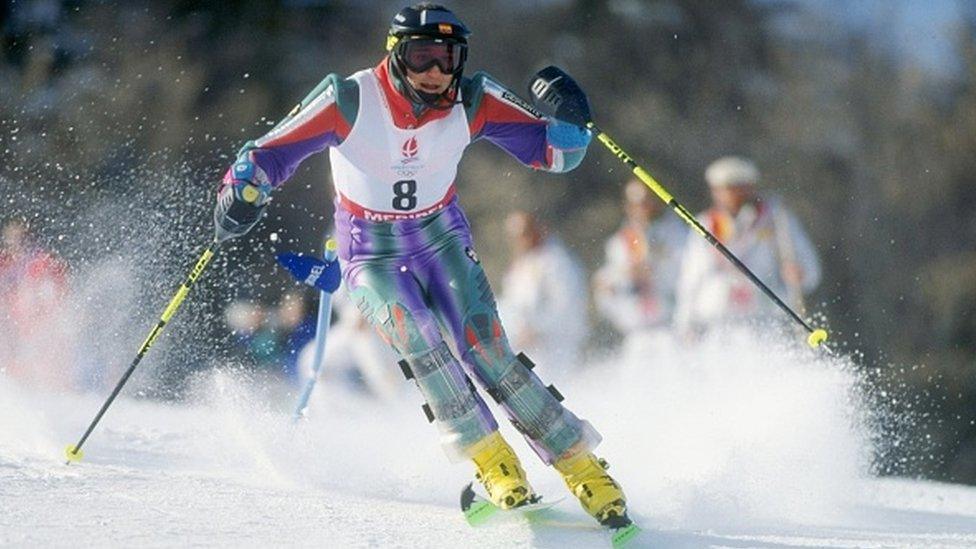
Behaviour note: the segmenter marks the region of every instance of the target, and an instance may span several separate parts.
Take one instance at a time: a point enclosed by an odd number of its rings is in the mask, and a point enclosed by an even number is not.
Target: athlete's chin
[[[418,83],[413,87],[418,91],[430,94],[441,94],[445,92],[448,86],[444,85]]]

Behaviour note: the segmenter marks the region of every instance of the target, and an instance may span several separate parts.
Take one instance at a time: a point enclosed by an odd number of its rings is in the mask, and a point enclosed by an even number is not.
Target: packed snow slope
[[[288,418],[293,395],[232,369],[198,375],[189,402],[170,404],[136,399],[127,387],[85,446],[85,460],[66,467],[62,449],[76,440],[106,396],[52,393],[0,376],[0,546],[49,547],[88,546],[541,547],[607,547],[607,536],[568,498],[537,524],[516,518],[478,529],[469,528],[458,511],[458,492],[472,475],[469,464],[449,464],[439,448],[437,430],[424,420],[417,391],[405,383],[403,393],[395,401],[377,402],[350,392],[340,382],[322,383],[314,397],[309,419],[293,426]],[[803,348],[738,338],[734,341],[708,341],[695,348],[658,343],[637,356],[592,361],[588,367],[571,373],[540,365],[540,375],[556,382],[568,405],[605,435],[600,450],[630,498],[632,516],[646,529],[640,547],[871,547],[976,546],[976,489],[929,482],[872,478],[868,473],[870,428],[854,390],[856,380],[842,360],[826,360]],[[523,441],[506,428],[538,491],[555,498],[566,494],[556,473],[540,465]]]

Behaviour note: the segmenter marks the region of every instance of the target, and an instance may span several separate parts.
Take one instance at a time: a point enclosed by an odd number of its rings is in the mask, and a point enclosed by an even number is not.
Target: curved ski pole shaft
[[[602,143],[619,159],[631,168],[633,174],[647,186],[696,232],[704,238],[791,318],[808,332],[807,342],[812,348],[820,347],[830,353],[831,349],[824,344],[828,333],[822,329],[812,327],[784,302],[703,225],[660,184],[615,142],[590,120],[586,127],[596,134],[598,140]]]
[[[139,363],[155,342],[166,325],[177,311],[189,292],[192,286],[205,270],[215,253],[219,243],[214,240],[201,255],[185,280],[165,308],[159,320],[149,333],[137,353],[134,359],[77,443],[78,444],[68,446],[65,451],[68,462],[81,460],[83,456],[81,448],[107,410],[128,380]]]
[[[320,291],[320,298],[317,321],[314,352],[311,378],[306,382],[293,415],[293,421],[297,421],[305,415],[311,395],[314,389],[323,365],[327,335],[331,319],[332,305],[332,294],[325,291]],[[335,261],[337,257],[337,242],[330,238],[325,244],[324,259],[328,262]]]

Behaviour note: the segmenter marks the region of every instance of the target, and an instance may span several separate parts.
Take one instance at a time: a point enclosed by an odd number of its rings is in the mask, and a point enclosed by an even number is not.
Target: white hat
[[[705,171],[705,178],[709,186],[714,187],[748,185],[757,183],[759,176],[759,171],[755,164],[747,159],[735,156],[725,156],[711,163]]]

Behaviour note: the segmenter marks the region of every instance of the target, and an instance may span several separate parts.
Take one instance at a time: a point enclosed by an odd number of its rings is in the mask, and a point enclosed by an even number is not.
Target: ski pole
[[[298,401],[298,404],[293,415],[293,421],[297,421],[305,416],[307,410],[310,397],[315,387],[319,375],[323,366],[326,341],[328,330],[330,325],[332,308],[332,293],[321,289],[317,321],[312,371],[312,375],[306,383]],[[328,239],[325,244],[324,258],[326,262],[332,262],[336,260],[338,247],[336,241],[332,239]]]
[[[203,252],[163,312],[158,322],[152,329],[142,344],[134,359],[77,443],[66,447],[65,452],[67,459],[66,464],[83,459],[81,448],[100,420],[119,393],[139,363],[157,339],[166,325],[177,311],[189,292],[191,287],[201,275],[212,259],[221,241],[215,239]]]
[[[814,348],[821,347],[829,353],[830,349],[824,343],[828,336],[826,330],[812,327],[785,303],[662,186],[612,139],[592,121],[589,105],[585,95],[573,79],[558,67],[550,66],[538,72],[529,84],[529,90],[537,107],[547,115],[558,120],[589,129],[606,148],[631,169],[633,174],[647,186],[684,221],[696,232],[701,235],[791,318],[804,328],[808,334],[807,343]]]
[[[634,161],[609,135],[604,132],[592,121],[588,121],[585,126],[597,135],[597,139],[619,159],[631,169],[633,174],[647,186],[684,221],[696,232],[701,235],[791,318],[805,329],[808,334],[807,343],[814,348],[821,347],[830,353],[830,350],[824,343],[828,336],[826,329],[814,328],[809,324],[784,302],[764,283],[736,256],[709,231],[700,222],[645,170]]]

